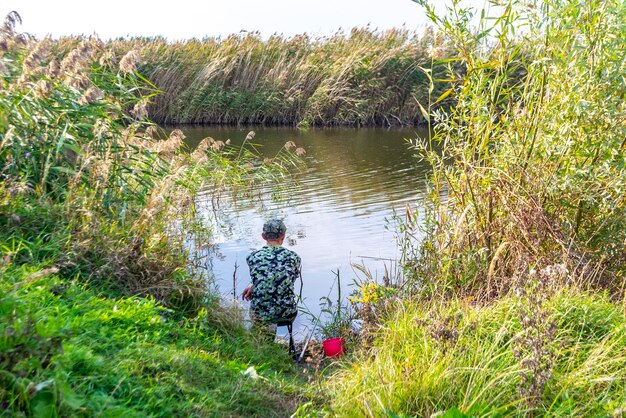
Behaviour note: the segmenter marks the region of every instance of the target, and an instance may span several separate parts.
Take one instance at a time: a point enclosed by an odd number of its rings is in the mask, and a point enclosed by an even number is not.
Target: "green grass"
[[[427,416],[448,411],[449,416],[611,416],[626,408],[626,383],[622,377],[626,361],[626,322],[622,308],[603,295],[581,292],[575,289],[563,289],[545,301],[541,311],[549,314],[544,319],[556,327],[553,339],[542,340],[521,322],[520,307],[528,301],[509,296],[489,306],[476,306],[464,300],[434,301],[420,305],[399,302],[390,316],[381,325],[371,346],[365,347],[344,364],[341,370],[326,376],[324,386],[331,400],[328,412],[341,416]],[[541,360],[550,373],[537,398],[526,395],[529,383],[541,372],[525,362],[537,357],[537,344],[545,355]]]
[[[195,317],[183,318],[149,299],[133,297],[106,297],[80,282],[62,280],[54,273],[35,279],[36,268],[4,270],[0,284],[0,366],[1,372],[0,406],[3,411],[14,416],[177,416],[181,417],[196,416],[289,416],[304,398],[303,381],[288,355],[285,347],[278,348],[258,341],[244,329],[240,316],[223,310],[217,302],[208,305]],[[244,374],[249,367],[254,367],[259,377],[255,379]]]

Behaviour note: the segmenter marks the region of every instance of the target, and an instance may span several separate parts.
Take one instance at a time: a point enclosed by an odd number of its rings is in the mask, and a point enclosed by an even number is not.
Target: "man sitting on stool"
[[[242,298],[251,302],[252,319],[255,326],[268,334],[269,339],[273,340],[277,326],[288,326],[290,333],[290,352],[295,352],[291,331],[291,325],[297,314],[297,302],[294,290],[294,284],[300,274],[301,268],[301,259],[296,253],[282,246],[285,237],[286,227],[282,221],[274,219],[266,222],[263,227],[262,238],[266,241],[266,245],[248,255],[246,260],[249,267],[252,283],[245,288],[242,294]]]

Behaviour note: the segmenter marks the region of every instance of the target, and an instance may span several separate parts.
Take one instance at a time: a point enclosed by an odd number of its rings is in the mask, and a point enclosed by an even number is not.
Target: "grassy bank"
[[[158,96],[148,108],[151,118],[162,123],[211,123],[234,124],[252,123],[290,125],[372,125],[381,126],[418,124],[424,120],[415,99],[424,103],[428,101],[428,80],[422,67],[430,68],[433,55],[443,54],[439,39],[430,32],[421,37],[400,29],[378,32],[365,28],[354,29],[347,33],[340,32],[328,38],[315,38],[305,34],[289,38],[274,36],[264,41],[258,34],[232,35],[227,38],[168,42],[162,39],[135,39],[112,42],[109,46],[121,54],[131,50],[138,51],[143,61],[139,71],[165,93]]]
[[[243,148],[233,149],[227,143],[206,137],[194,151],[183,147],[183,133],[178,129],[167,135],[146,118],[146,105],[157,89],[136,71],[139,57],[132,52],[116,58],[98,39],[85,38],[60,57],[49,40],[35,40],[16,31],[20,16],[12,12],[0,29],[0,358],[0,414],[10,416],[288,416],[304,392],[284,350],[260,342],[244,328],[240,314],[224,310],[211,295],[201,263],[210,243],[210,230],[196,219],[195,195],[202,188],[217,191],[229,188],[248,193],[259,182],[273,181],[278,175],[284,183],[290,181],[287,169],[299,163],[290,145],[283,148],[272,162],[262,160],[251,145],[252,132]]]
[[[626,323],[622,307],[603,295],[564,288],[547,298],[538,310],[527,297],[507,297],[487,306],[480,306],[461,299],[436,300],[418,305],[399,301],[382,324],[373,343],[327,380],[325,387],[332,399],[330,410],[338,416],[443,416],[447,417],[556,416],[621,416],[626,406],[626,385],[622,371],[626,363]],[[520,316],[520,309],[528,309],[527,316]]]
[[[472,12],[455,3],[443,14],[437,14],[426,1],[419,1],[456,51],[455,60],[466,69],[462,78],[453,70],[447,74],[453,85],[447,92],[456,102],[448,111],[426,109],[435,132],[428,141],[416,144],[416,149],[433,167],[430,192],[417,214],[409,207],[398,235],[403,252],[403,274],[389,279],[388,289],[363,286],[356,300],[369,333],[362,349],[339,372],[330,374],[323,387],[332,395],[328,411],[341,416],[623,416],[626,406],[624,391],[624,291],[626,284],[626,201],[624,76],[626,59],[625,6],[621,1],[562,2],[504,2],[496,17],[471,23]]]
[[[300,404],[298,415],[377,416],[623,416],[626,408],[624,291],[626,284],[626,193],[624,97],[626,7],[618,0],[561,1],[531,3],[512,1],[502,6],[500,19],[481,19],[478,28],[471,27],[470,13],[455,4],[442,16],[421,2],[443,35],[437,46],[455,51],[441,66],[444,82],[424,71],[413,72],[415,45],[400,31],[378,34],[364,30],[318,42],[305,38],[259,40],[255,35],[170,45],[158,40],[133,40],[105,45],[94,39],[65,40],[65,56],[46,41],[37,42],[15,32],[15,14],[1,27],[0,162],[0,245],[2,249],[0,293],[0,409],[8,415],[81,415],[190,416],[289,415]],[[164,121],[299,123],[305,124],[376,123],[387,108],[401,121],[419,114],[434,126],[434,135],[415,149],[432,164],[431,192],[419,214],[408,208],[399,236],[403,252],[401,274],[382,285],[366,284],[355,298],[365,332],[351,347],[358,346],[344,361],[325,371],[318,385],[328,397],[326,406],[306,402],[309,393],[278,348],[261,344],[243,329],[237,316],[210,298],[203,278],[186,243],[209,243],[210,230],[196,220],[194,197],[200,186],[248,188],[256,182],[288,177],[285,169],[298,163],[287,145],[273,163],[261,161],[252,148],[233,150],[227,144],[208,138],[194,151],[184,149],[180,130],[167,137],[145,118],[162,106]],[[404,85],[406,74],[423,75],[423,107],[399,99],[392,85]],[[439,108],[440,91],[455,104],[449,109]],[[154,96],[159,88],[167,93],[162,100]]]
[[[31,266],[4,270],[0,290],[0,317],[2,324],[0,409],[9,416],[119,416],[132,417],[161,416],[166,417],[289,416],[304,398],[303,383],[286,352],[256,340],[242,327],[243,319],[237,311],[224,311],[217,303],[206,303],[196,316],[185,318],[148,298],[105,296],[94,287],[76,280],[68,281],[52,271]]]

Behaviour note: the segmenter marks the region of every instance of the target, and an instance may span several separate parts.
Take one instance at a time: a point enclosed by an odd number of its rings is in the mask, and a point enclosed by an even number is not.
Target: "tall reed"
[[[431,110],[435,131],[430,143],[420,144],[418,148],[434,167],[432,183],[432,209],[419,226],[414,222],[409,228],[425,228],[426,239],[412,249],[407,270],[417,282],[438,291],[458,291],[490,297],[504,294],[528,280],[530,272],[550,268],[559,270],[561,279],[589,286],[601,286],[621,294],[625,283],[626,263],[624,248],[626,241],[626,176],[623,168],[626,127],[623,77],[626,59],[624,16],[626,9],[620,1],[594,1],[583,5],[568,1],[523,3],[512,1],[501,5],[501,15],[494,19],[482,19],[476,31],[470,28],[470,12],[454,3],[446,16],[437,16],[431,6],[422,2],[446,36],[458,49],[456,60],[466,68],[466,76],[459,80],[455,71],[448,71],[453,85],[447,93],[456,98],[456,104],[446,113]]]
[[[195,195],[201,187],[212,186],[215,191],[230,185],[251,189],[258,181],[289,180],[285,170],[299,163],[294,150],[286,148],[270,163],[260,164],[260,158],[251,145],[234,151],[227,143],[208,138],[192,153],[183,144],[184,134],[178,129],[167,135],[147,119],[146,106],[157,92],[155,86],[137,72],[141,57],[134,49],[119,56],[97,38],[79,38],[62,56],[50,39],[38,40],[21,35],[14,28],[20,16],[11,14],[2,30],[0,115],[0,218],[2,243],[23,243],[8,251],[6,262],[22,264],[46,262],[54,264],[65,278],[81,277],[124,294],[150,295],[171,306],[182,303],[181,299],[201,299],[206,289],[206,279],[192,273],[187,254],[189,234],[203,234],[195,239],[207,243],[209,232],[195,217]],[[54,251],[39,252],[50,241],[55,243]]]
[[[445,53],[440,39],[429,30],[421,37],[404,29],[394,29],[381,32],[367,28],[356,28],[347,33],[340,31],[331,37],[315,38],[305,34],[287,38],[275,35],[264,41],[257,32],[223,38],[168,42],[160,38],[138,38],[111,42],[109,46],[120,53],[132,50],[140,51],[143,64],[139,71],[164,92],[149,105],[150,116],[160,123],[251,123],[300,125],[411,125],[424,121],[415,100],[425,101],[428,83],[422,67],[430,67],[432,56]]]

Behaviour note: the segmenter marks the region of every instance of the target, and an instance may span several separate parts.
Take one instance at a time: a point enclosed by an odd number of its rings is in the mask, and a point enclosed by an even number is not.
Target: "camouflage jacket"
[[[296,253],[281,246],[265,246],[260,249],[249,254],[246,260],[249,266],[252,283],[251,308],[256,319],[268,323],[274,323],[280,320],[294,317],[297,313],[297,302],[294,291],[294,284],[300,274],[301,264],[301,259]]]

